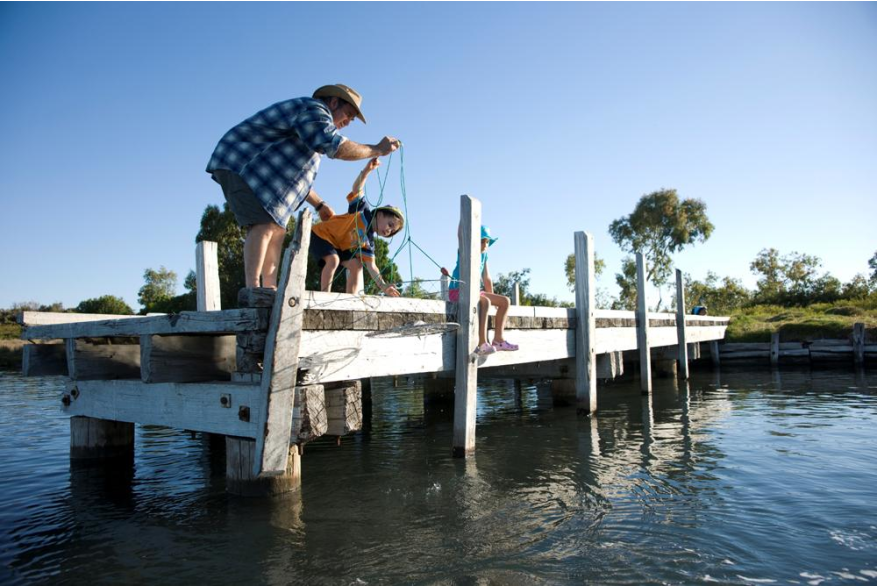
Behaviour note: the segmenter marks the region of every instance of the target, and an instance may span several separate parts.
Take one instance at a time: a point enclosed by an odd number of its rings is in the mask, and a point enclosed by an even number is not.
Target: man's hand
[[[383,290],[385,294],[391,297],[400,297],[400,294],[394,285],[388,285],[386,289]]]
[[[381,156],[387,155],[399,148],[402,142],[393,137],[385,136],[376,147],[379,152]]]
[[[318,213],[321,221],[327,221],[335,215],[334,211],[328,204],[324,202]]]

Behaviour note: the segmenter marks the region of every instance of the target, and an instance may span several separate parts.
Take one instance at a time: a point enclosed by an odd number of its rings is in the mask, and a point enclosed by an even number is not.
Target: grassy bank
[[[13,323],[0,323],[0,370],[11,370],[16,371],[21,369],[21,348],[26,341],[20,340],[21,330],[21,326]]]
[[[779,332],[782,341],[804,341],[824,338],[831,339],[843,339],[849,337],[855,323],[862,322],[866,325],[867,339],[877,341],[877,304],[872,300],[848,301],[836,304],[816,304],[803,308],[787,308],[779,306],[756,306],[737,311],[731,315],[731,321],[726,334],[726,342],[769,342],[773,332]]]
[[[21,357],[22,353],[21,349],[25,342],[21,340],[4,340],[0,339],[0,370],[11,370],[16,371],[21,369]]]
[[[0,323],[0,341],[5,340],[19,340],[22,330],[20,325],[16,324],[4,324]]]

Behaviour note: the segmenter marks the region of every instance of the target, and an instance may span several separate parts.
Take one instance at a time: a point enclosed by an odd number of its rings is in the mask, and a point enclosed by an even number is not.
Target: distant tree
[[[184,288],[191,292],[197,292],[197,276],[194,270],[190,270],[185,279],[184,280]]]
[[[752,297],[751,292],[745,288],[740,280],[725,276],[720,282],[718,275],[709,270],[706,278],[703,282],[692,279],[689,274],[685,274],[685,296],[687,309],[697,304],[706,306],[711,314],[718,315],[726,315],[747,305]],[[676,302],[674,294],[674,306]]]
[[[842,297],[843,285],[840,280],[826,272],[826,273],[819,277],[814,279],[810,288],[801,293],[800,301],[795,302],[803,305],[822,302],[829,303],[838,301]]]
[[[7,310],[0,310],[0,324],[17,324],[19,315],[25,311],[39,311],[40,304],[34,301],[27,301],[25,302],[16,302]]]
[[[808,298],[827,289],[840,289],[840,282],[834,278],[834,282],[828,282],[824,279],[820,282],[818,271],[821,265],[821,260],[817,256],[794,252],[784,258],[785,264],[785,274],[788,290],[791,297],[799,303],[804,304],[808,302]]]
[[[870,280],[873,288],[877,288],[877,251],[876,251],[869,260],[868,264],[871,271]]]
[[[75,310],[76,312],[94,314],[130,315],[135,313],[122,299],[112,295],[105,295],[100,297],[86,300],[79,303]]]
[[[567,257],[564,265],[564,269],[567,280],[567,285],[570,291],[575,292],[575,254],[571,253]],[[595,269],[594,267],[595,276],[600,276],[605,269],[606,264],[605,261],[595,254],[594,259]]]
[[[822,263],[820,257],[795,252],[781,256],[777,249],[762,249],[750,266],[752,272],[761,276],[757,283],[757,288],[754,298],[754,303],[776,304],[786,306],[804,306],[818,302],[834,302],[842,296],[842,283],[828,273],[818,274]]]
[[[619,287],[619,296],[612,304],[612,309],[627,310],[636,310],[637,291],[636,282],[636,264],[633,258],[629,256],[623,259],[621,273],[616,273],[615,277],[617,286]]]
[[[527,306],[558,307],[570,307],[575,305],[568,302],[559,302],[556,297],[550,297],[544,294],[529,293],[525,296],[523,296],[522,305]]]
[[[521,271],[511,271],[505,274],[499,273],[493,280],[493,287],[494,293],[512,298],[516,282],[519,287],[519,292],[522,298],[526,298],[529,292],[530,278],[530,268],[525,268]]]
[[[843,285],[841,293],[841,298],[846,299],[858,299],[867,297],[874,289],[871,283],[862,273],[857,273],[850,281]]]
[[[145,270],[144,275],[145,285],[138,291],[138,301],[143,307],[145,312],[154,312],[157,305],[170,299],[175,296],[177,281],[177,277],[176,273],[162,266],[157,270],[149,268]]]
[[[551,298],[544,294],[534,293],[529,291],[530,283],[530,268],[525,268],[521,271],[514,271],[504,274],[498,274],[493,281],[493,287],[494,293],[512,298],[515,283],[518,283],[520,298],[520,305],[525,306],[537,306],[560,307],[562,304],[555,298]]]
[[[17,302],[13,304],[11,310],[15,312],[30,311],[39,311],[40,307],[42,307],[38,302],[32,301],[26,301],[24,302]]]
[[[750,265],[750,270],[754,273],[762,276],[758,279],[755,297],[756,303],[780,303],[785,290],[784,275],[785,269],[778,250],[771,248],[761,250]]]
[[[401,293],[402,297],[425,299],[433,298],[435,296],[423,287],[423,279],[419,278],[414,278],[404,289]]]
[[[218,206],[212,205],[207,206],[201,218],[200,229],[196,236],[196,243],[203,241],[212,241],[217,243],[217,250],[220,291],[220,302],[222,308],[238,308],[238,293],[245,285],[243,254],[243,245],[246,232],[237,223],[226,201],[221,210]]]
[[[610,225],[609,231],[615,243],[628,253],[642,253],[647,261],[647,280],[660,289],[668,281],[672,274],[672,260],[671,255],[698,241],[703,242],[709,238],[715,228],[706,215],[706,204],[698,199],[687,199],[680,201],[675,189],[664,189],[642,196],[631,214],[613,221]]]
[[[63,312],[67,311],[64,308],[63,303],[59,302],[55,302],[48,305],[41,305],[38,311],[43,312]]]

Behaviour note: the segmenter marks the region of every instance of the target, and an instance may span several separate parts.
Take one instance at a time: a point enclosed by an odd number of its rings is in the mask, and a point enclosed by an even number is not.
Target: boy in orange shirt
[[[389,239],[404,227],[404,216],[398,208],[391,206],[382,206],[372,211],[361,192],[369,173],[380,165],[379,159],[375,158],[370,160],[354,182],[351,192],[347,197],[349,205],[347,214],[335,215],[313,227],[309,251],[319,262],[322,268],[320,289],[329,292],[335,272],[340,264],[350,271],[347,283],[347,293],[353,293],[364,265],[378,286],[387,295],[397,298],[400,294],[394,286],[384,281],[376,265],[374,239],[375,234]]]

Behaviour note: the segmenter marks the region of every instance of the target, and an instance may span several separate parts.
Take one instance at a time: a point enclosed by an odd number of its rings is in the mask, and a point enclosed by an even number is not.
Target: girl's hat
[[[490,229],[486,226],[482,225],[481,228],[481,240],[487,239],[489,241],[488,246],[492,246],[498,239],[498,237],[496,238],[491,237],[490,233]]]
[[[405,223],[405,219],[404,215],[400,209],[394,206],[381,206],[375,209],[375,213],[379,212],[383,212],[395,216],[400,220],[400,224],[399,229],[394,232],[393,234],[397,233],[404,228]]]

